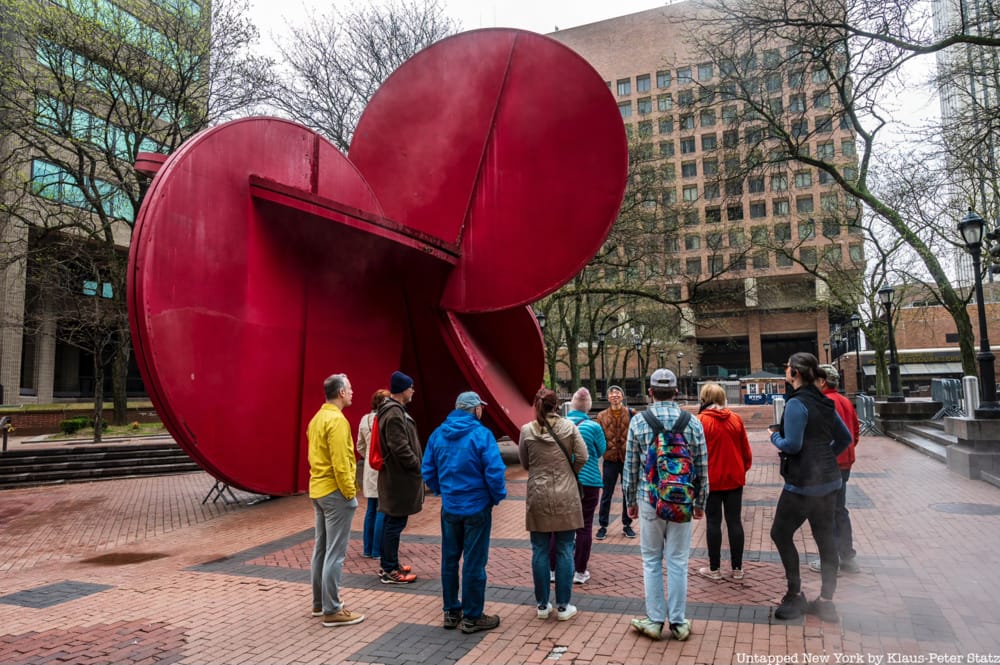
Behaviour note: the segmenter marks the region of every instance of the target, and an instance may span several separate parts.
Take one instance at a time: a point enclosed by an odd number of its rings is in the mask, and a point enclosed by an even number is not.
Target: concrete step
[[[947,446],[911,431],[891,431],[887,434],[892,438],[943,463],[947,463]]]
[[[981,480],[997,487],[1000,487],[1000,476],[985,471],[981,471],[980,476]]]
[[[95,470],[112,470],[130,467],[157,466],[168,464],[181,464],[185,465],[194,463],[186,454],[179,454],[153,455],[135,455],[123,458],[107,459],[70,460],[54,462],[40,462],[0,466],[0,482],[9,477],[33,473],[37,474]]]
[[[27,477],[7,479],[0,482],[0,490],[20,488],[63,484],[77,482],[92,482],[104,480],[140,477],[155,475],[169,475],[198,472],[203,470],[193,462],[187,465],[163,465],[123,468],[111,474],[106,470],[91,470],[76,472],[66,472],[55,474],[34,474]]]
[[[940,428],[928,424],[932,421],[923,421],[923,422],[908,424],[904,426],[903,430],[905,434],[911,433],[917,436],[934,442],[944,446],[955,445],[958,441],[956,436],[944,432],[943,423]]]

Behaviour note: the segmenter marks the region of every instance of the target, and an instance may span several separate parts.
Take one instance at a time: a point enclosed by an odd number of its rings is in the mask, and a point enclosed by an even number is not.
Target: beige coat
[[[584,523],[580,498],[575,475],[586,463],[588,456],[586,445],[577,428],[571,421],[553,414],[549,416],[549,424],[573,458],[573,469],[546,428],[533,421],[522,427],[519,440],[519,455],[522,466],[529,471],[526,502],[526,527],[528,531],[543,532],[569,531],[581,528]]]
[[[378,471],[371,467],[369,461],[369,448],[371,437],[371,427],[375,415],[373,411],[362,417],[358,427],[357,446],[360,453],[364,456],[363,475],[363,493],[366,498],[373,498],[377,499],[378,495],[377,485],[378,483]]]

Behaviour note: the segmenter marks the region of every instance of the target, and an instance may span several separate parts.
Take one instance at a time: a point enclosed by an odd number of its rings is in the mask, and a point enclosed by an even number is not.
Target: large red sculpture
[[[410,409],[425,435],[451,410],[457,392],[471,388],[483,394],[492,424],[511,437],[532,416],[531,400],[542,379],[544,349],[529,303],[555,290],[578,272],[604,241],[620,205],[626,180],[627,150],[621,117],[606,84],[583,59],[555,40],[518,30],[498,29],[464,33],[442,41],[414,56],[386,81],[361,117],[348,158],[312,130],[282,119],[256,118],[231,122],[196,135],[168,158],[142,154],[136,168],[155,174],[135,226],[130,254],[129,295],[133,341],[146,387],[166,426],[181,446],[209,472],[236,487],[267,494],[292,494],[308,487],[305,426],[322,400],[322,380],[334,371],[347,372],[354,386],[353,423],[368,410],[368,396],[398,368],[414,377],[417,391]]]

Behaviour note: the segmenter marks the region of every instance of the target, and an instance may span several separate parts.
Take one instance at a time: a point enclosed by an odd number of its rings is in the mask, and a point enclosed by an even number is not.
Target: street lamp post
[[[601,356],[601,375],[604,397],[607,398],[607,390],[606,367],[606,353],[605,348],[606,334],[603,330],[598,333],[599,349]]]
[[[633,341],[636,353],[637,369],[637,378],[639,390],[639,397],[641,398],[643,394],[642,364],[641,351],[641,337],[635,329],[632,330]]]
[[[833,363],[835,363],[839,374],[840,369],[839,364],[841,351],[842,334],[838,328],[833,334],[832,338],[833,358]]]
[[[979,407],[975,409],[975,418],[1000,418],[1000,405],[997,401],[995,369],[995,358],[989,343],[981,271],[981,256],[985,222],[980,216],[970,209],[959,223],[958,228],[972,257],[978,318],[980,333],[980,349],[977,355],[979,368],[982,397]],[[990,236],[996,236],[995,231]]]
[[[856,357],[856,391],[859,395],[864,392],[864,388],[863,384],[864,380],[863,371],[860,358],[860,334],[861,318],[858,313],[854,313],[850,318],[851,328],[853,332],[855,345]]]
[[[825,352],[826,362],[828,365],[830,362],[830,344],[829,342],[825,342],[824,341],[823,346]]]
[[[676,376],[679,384],[681,375],[681,368],[682,360],[684,356],[683,352],[678,351],[676,354],[677,364],[677,371]]]
[[[897,351],[892,322],[892,300],[894,292],[892,286],[886,285],[878,290],[878,296],[884,307],[887,325],[890,355],[889,371],[890,375],[890,393],[888,397],[888,402],[901,402],[905,401],[900,389],[900,376],[897,355]]]

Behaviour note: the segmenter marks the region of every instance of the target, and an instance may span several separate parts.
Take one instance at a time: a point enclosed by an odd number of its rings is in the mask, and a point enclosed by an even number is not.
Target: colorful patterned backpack
[[[696,492],[695,488],[696,470],[683,432],[690,420],[690,414],[683,410],[671,430],[667,431],[655,415],[648,410],[641,413],[653,431],[654,439],[648,451],[645,466],[645,476],[649,503],[655,508],[658,517],[671,522],[687,522],[691,520]]]

